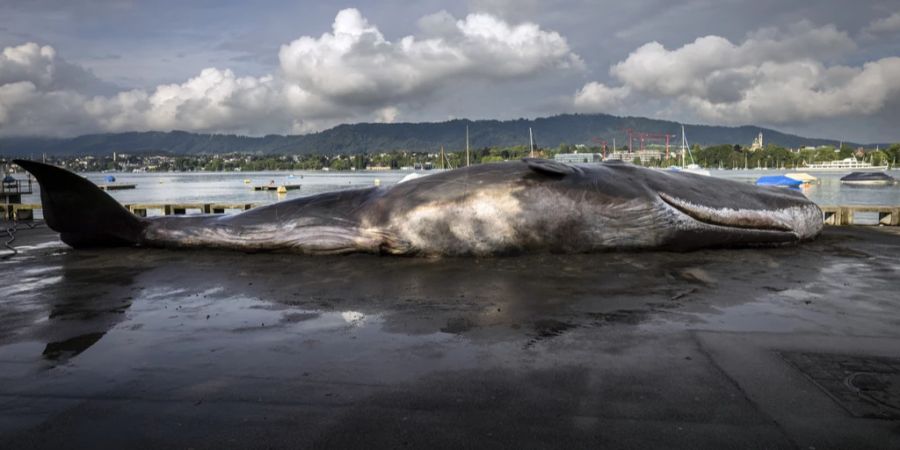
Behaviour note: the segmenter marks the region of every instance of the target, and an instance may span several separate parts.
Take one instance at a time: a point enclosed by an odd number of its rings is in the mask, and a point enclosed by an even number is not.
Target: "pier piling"
[[[895,206],[873,205],[845,205],[843,206],[821,206],[823,213],[823,218],[826,225],[842,226],[855,224],[855,215],[859,213],[873,213],[877,214],[877,225],[894,226],[900,226],[900,207]]]

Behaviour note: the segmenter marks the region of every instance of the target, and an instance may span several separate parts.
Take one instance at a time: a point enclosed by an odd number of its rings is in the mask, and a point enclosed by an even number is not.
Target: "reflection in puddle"
[[[23,277],[15,284],[10,286],[6,286],[5,289],[7,295],[13,295],[25,292],[29,292],[43,288],[53,284],[59,283],[64,278],[61,276],[51,276],[49,277]]]
[[[61,269],[61,266],[49,266],[45,267],[29,268],[21,271],[26,275],[33,276],[47,273],[56,271]]]
[[[106,333],[104,332],[97,332],[78,336],[59,342],[52,342],[47,344],[42,354],[44,358],[60,362],[63,362],[78,355],[99,341]]]
[[[340,313],[341,317],[348,323],[354,326],[360,325],[366,318],[365,314],[359,312],[353,311],[346,311]]]

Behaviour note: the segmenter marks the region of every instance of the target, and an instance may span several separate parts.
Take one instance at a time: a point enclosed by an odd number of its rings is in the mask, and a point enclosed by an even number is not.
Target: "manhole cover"
[[[781,357],[803,373],[851,414],[857,417],[887,419],[900,419],[900,359],[893,358],[817,353],[791,352],[780,352]]]

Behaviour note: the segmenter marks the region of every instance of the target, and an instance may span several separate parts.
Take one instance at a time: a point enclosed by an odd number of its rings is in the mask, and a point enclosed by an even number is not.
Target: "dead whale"
[[[24,160],[13,161],[33,174],[39,182],[45,220],[50,228],[60,233],[62,241],[75,248],[114,246],[233,249],[243,251],[282,251],[309,254],[332,254],[360,252],[402,255],[491,255],[541,251],[558,252],[583,252],[642,249],[690,250],[702,248],[787,245],[816,237],[824,226],[820,209],[799,192],[677,172],[654,170],[619,162],[590,165],[570,165],[539,159],[473,166],[434,174],[392,186],[340,191],[283,201],[232,215],[203,215],[138,218],[85,178],[55,166]]]

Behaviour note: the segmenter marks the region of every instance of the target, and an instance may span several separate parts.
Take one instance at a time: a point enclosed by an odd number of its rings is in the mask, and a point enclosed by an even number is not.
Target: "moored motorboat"
[[[840,180],[842,184],[857,185],[877,185],[881,186],[894,184],[896,181],[893,177],[883,172],[852,172],[852,173],[841,178]]]
[[[802,181],[792,178],[786,176],[778,175],[773,176],[763,176],[758,178],[755,184],[762,186],[776,186],[792,188],[798,188],[802,183]]]

